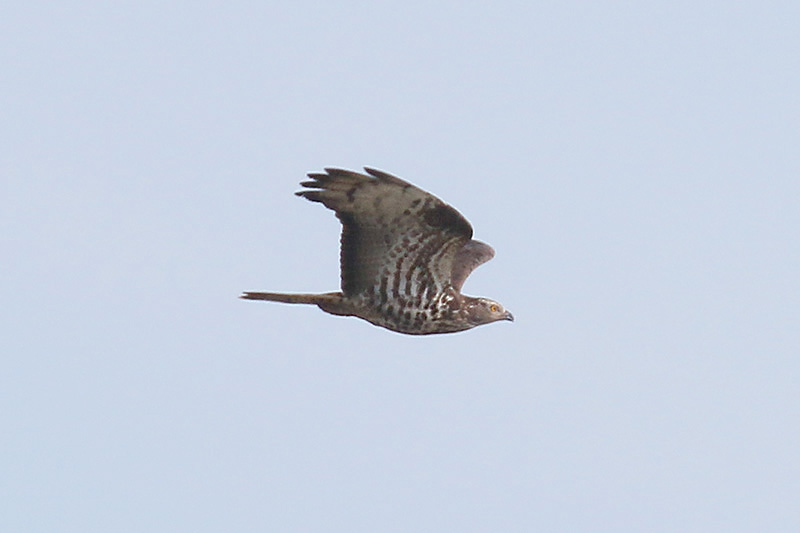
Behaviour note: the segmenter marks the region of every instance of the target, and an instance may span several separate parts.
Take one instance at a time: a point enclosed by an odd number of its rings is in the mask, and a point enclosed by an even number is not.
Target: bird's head
[[[502,320],[514,321],[513,315],[509,312],[499,303],[487,298],[471,298],[467,305],[467,313],[469,321],[476,326]]]

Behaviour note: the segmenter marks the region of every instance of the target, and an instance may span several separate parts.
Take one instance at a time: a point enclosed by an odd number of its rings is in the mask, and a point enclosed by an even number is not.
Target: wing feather
[[[494,249],[487,244],[476,240],[471,240],[458,251],[453,262],[452,279],[452,285],[458,291],[460,291],[465,281],[474,269],[493,258],[495,254]]]
[[[341,280],[343,293],[349,296],[367,292],[379,296],[385,301],[389,298],[426,294],[425,299],[441,292],[451,281],[458,252],[470,241],[473,232],[470,224],[458,211],[434,196],[393,175],[366,167],[367,174],[327,167],[324,173],[309,173],[310,180],[300,184],[308,189],[295,193],[311,201],[318,202],[335,211],[343,226],[341,241]]]

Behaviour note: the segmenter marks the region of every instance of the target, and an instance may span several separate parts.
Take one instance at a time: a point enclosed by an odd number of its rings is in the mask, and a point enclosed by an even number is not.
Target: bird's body
[[[471,271],[494,256],[491,246],[472,239],[472,228],[465,218],[453,208],[432,195],[394,176],[368,168],[367,175],[340,169],[326,169],[326,173],[308,174],[312,180],[301,183],[308,188],[296,194],[334,209],[343,226],[341,244],[341,292],[318,294],[297,294],[246,292],[241,298],[289,303],[315,304],[330,314],[358,317],[396,332],[418,335],[455,332],[498,320],[513,320],[513,316],[492,300],[461,295],[460,288]]]

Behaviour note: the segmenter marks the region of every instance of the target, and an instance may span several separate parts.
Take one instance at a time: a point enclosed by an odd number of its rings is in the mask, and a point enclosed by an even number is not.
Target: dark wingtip
[[[388,173],[371,167],[364,167],[364,169],[369,175],[382,181],[392,183],[400,186],[407,187],[412,185],[398,177]]]
[[[365,165],[364,169],[367,173],[368,174],[372,176],[377,177],[388,174],[384,172],[379,170],[372,167],[366,167]]]
[[[317,202],[322,202],[321,191],[311,190],[305,191],[299,191],[294,194],[298,196],[305,198],[310,201]]]
[[[336,177],[357,177],[360,175],[358,173],[346,169],[335,167],[324,167],[326,174],[319,174],[324,179],[330,179]]]

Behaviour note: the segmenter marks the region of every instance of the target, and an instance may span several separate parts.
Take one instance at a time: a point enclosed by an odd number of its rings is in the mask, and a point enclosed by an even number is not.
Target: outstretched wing
[[[318,202],[335,211],[343,226],[341,241],[341,274],[342,290],[345,295],[370,294],[385,302],[390,298],[415,299],[418,307],[423,301],[429,301],[451,284],[455,273],[460,286],[473,267],[488,259],[483,259],[465,271],[462,264],[473,264],[471,253],[458,262],[459,252],[471,240],[472,228],[467,220],[455,209],[434,196],[392,175],[374,169],[366,168],[367,175],[340,169],[326,168],[324,173],[312,173],[308,175],[311,179],[300,184],[310,189],[295,193],[312,201]],[[454,272],[454,263],[461,265]]]

